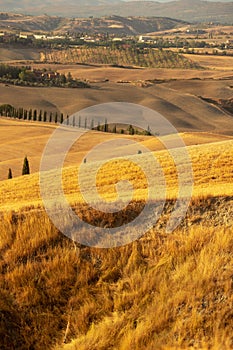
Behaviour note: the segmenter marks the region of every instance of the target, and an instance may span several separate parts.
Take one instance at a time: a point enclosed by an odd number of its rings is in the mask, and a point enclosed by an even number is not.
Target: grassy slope
[[[39,171],[40,160],[45,146],[49,138],[52,134],[56,127],[54,124],[45,123],[27,122],[0,118],[0,142],[1,146],[0,151],[0,180],[6,179],[8,173],[8,169],[12,168],[14,177],[20,176],[21,174],[23,158],[27,155],[30,162],[31,174]],[[89,138],[88,143],[84,137],[76,144],[72,148],[66,160],[66,166],[74,165],[82,161],[87,151],[97,144],[112,138],[113,136],[118,138],[121,137],[125,138],[130,136],[115,135],[93,132],[91,139]],[[183,133],[182,137],[186,145],[192,145],[210,143],[220,141],[229,140],[228,136],[209,133],[207,132],[198,132],[194,133]],[[143,136],[133,136],[139,142],[143,142],[144,145],[153,151],[163,149],[156,138],[150,138]]]
[[[231,182],[232,178],[232,140],[187,147],[192,162],[194,182],[194,188],[193,193],[194,197],[210,195],[230,195],[232,190]],[[41,202],[39,193],[38,174],[35,174],[28,177],[21,177],[10,180],[2,181],[0,185],[1,201],[0,209],[4,210],[13,208],[17,210],[23,207],[39,205]],[[118,180],[122,176],[132,180],[136,190],[136,198],[140,200],[144,199],[146,195],[144,180],[139,169],[133,167],[129,173],[127,164],[121,165],[121,161],[116,159],[112,164],[111,162],[100,170],[97,180],[102,193],[107,193],[109,198],[115,198],[115,189],[114,185]],[[71,202],[80,201],[79,189],[77,185],[77,165],[85,154],[84,149],[77,153],[77,148],[82,147],[85,149],[85,140],[82,144],[76,146],[67,157],[66,166],[72,162],[76,165],[64,168],[64,190]],[[156,152],[156,157],[159,161],[164,171],[168,190],[168,197],[172,198],[176,196],[177,178],[177,172],[174,164],[171,158],[166,151],[162,151]],[[149,167],[150,163],[146,154],[132,157],[136,160],[142,161],[145,167]],[[162,145],[149,139],[143,143],[148,147],[160,149]],[[48,183],[52,183],[55,174],[52,170],[48,175]],[[186,135],[186,142],[197,141],[196,136],[193,141],[193,135]],[[92,174],[92,162],[86,165],[88,173]],[[130,151],[130,147],[125,146],[125,154]],[[95,133],[99,142],[102,135]],[[110,138],[113,135],[109,134],[105,140]],[[13,186],[18,191],[11,191]],[[113,151],[117,155],[117,149]],[[127,198],[127,192],[124,197]],[[133,179],[137,179],[136,183]]]
[[[187,54],[189,55],[184,55],[185,57],[190,59],[203,67],[207,69],[209,68],[219,70],[225,70],[232,71],[233,61],[233,57],[228,57],[220,56],[220,57],[205,55],[197,55]]]
[[[33,211],[30,203],[37,205],[37,174],[7,181],[1,183],[2,209],[8,203],[12,210],[12,199],[16,204],[17,213],[5,212],[0,223],[0,248],[1,252],[0,267],[3,278],[0,282],[0,299],[1,311],[0,324],[1,348],[31,349],[63,349],[62,344],[65,338],[64,350],[155,349],[182,349],[187,348],[210,349],[231,349],[233,344],[232,333],[232,254],[233,244],[231,231],[232,223],[232,141],[224,141],[216,143],[190,147],[194,170],[196,192],[186,218],[180,227],[171,235],[165,232],[163,221],[138,241],[124,247],[105,250],[82,247],[73,243],[57,231],[43,211]],[[159,151],[157,155],[162,163],[171,191],[175,183],[175,172],[164,151]],[[66,192],[73,192],[76,172],[72,167],[66,169]],[[100,185],[107,186],[106,181],[112,183],[115,179],[110,168],[105,168],[105,177],[99,177]],[[164,211],[165,219],[170,215],[171,203]],[[20,211],[24,205],[27,200],[28,210]],[[127,169],[119,171],[122,177]],[[139,187],[144,183],[137,181]],[[75,200],[72,194],[70,200]]]
[[[33,49],[17,48],[10,47],[6,48],[1,48],[1,51],[0,62],[12,61],[29,60],[38,60],[40,59],[40,55],[39,50]]]

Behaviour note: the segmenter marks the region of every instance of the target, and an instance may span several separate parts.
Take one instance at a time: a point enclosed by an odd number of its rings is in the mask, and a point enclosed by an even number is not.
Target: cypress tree
[[[28,112],[25,108],[24,113],[23,119],[26,120],[27,120],[28,114]]]
[[[19,108],[18,117],[20,119],[24,118],[23,117],[23,108]]]
[[[108,128],[107,119],[105,119],[104,130],[104,132],[108,132]]]
[[[51,111],[50,114],[49,121],[51,124],[52,120],[52,115],[53,115]]]
[[[29,112],[28,116],[28,120],[31,120],[32,118],[32,109],[30,109]]]
[[[63,113],[61,113],[60,120],[60,124],[62,124],[64,120]]]
[[[33,121],[36,121],[37,119],[37,110],[34,110],[33,115]]]
[[[8,179],[12,179],[13,177],[11,168],[9,168],[8,175]]]
[[[46,122],[47,120],[47,113],[48,112],[44,111],[43,118],[43,122]]]
[[[38,120],[40,123],[42,120],[42,111],[40,109]]]
[[[56,111],[55,118],[55,123],[59,122],[58,121],[58,115]]]
[[[23,165],[22,174],[22,175],[26,175],[30,174],[29,162],[28,161],[27,157],[25,156]]]
[[[134,135],[135,132],[133,126],[131,125],[130,124],[128,130],[130,135]]]
[[[148,127],[146,131],[145,130],[145,135],[150,136],[152,135],[151,132],[149,124]]]

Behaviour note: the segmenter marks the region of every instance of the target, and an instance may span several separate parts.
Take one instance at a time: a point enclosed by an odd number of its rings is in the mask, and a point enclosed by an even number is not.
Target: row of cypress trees
[[[29,161],[28,162],[27,156],[25,156],[22,169],[22,175],[26,175],[30,174],[30,170]],[[8,174],[8,179],[12,179],[13,177],[12,169],[10,168],[9,167]]]
[[[35,110],[29,109],[29,110],[22,108],[16,108],[8,104],[0,105],[0,116],[6,116],[12,118],[31,121],[58,123],[62,124],[63,123],[69,126],[82,128],[94,130],[95,129],[99,131],[117,133],[124,134],[124,133],[132,135],[137,134],[151,135],[150,127],[145,131],[140,131],[135,128],[130,124],[127,130],[122,128],[117,128],[117,125],[109,125],[106,118],[103,124],[98,123],[98,124],[94,129],[94,119],[88,121],[87,118],[82,119],[81,116],[74,115],[70,120],[69,116],[67,115],[65,120],[64,114],[56,112],[55,113],[34,109]]]
[[[69,120],[69,116],[64,117],[64,113],[52,112],[47,112],[46,110],[42,111],[42,110],[38,111],[37,109],[31,110],[33,109],[17,108],[13,107],[13,106],[8,104],[0,105],[0,116],[4,116],[16,119],[26,120],[31,121],[60,123],[61,125],[65,120],[65,124],[68,126],[78,127],[82,127],[86,129],[94,129],[94,120],[88,121],[86,117],[82,120],[81,116],[73,116],[72,120]],[[110,131],[108,129],[107,120],[105,120],[104,125],[98,125],[96,128],[97,130],[106,132]]]
[[[44,111],[35,109],[34,110],[30,109],[29,110],[24,108],[16,108],[8,104],[4,104],[0,106],[0,116],[4,116],[17,119],[27,120],[31,121],[48,122],[63,123],[64,119],[64,117],[63,113],[58,114],[60,113],[57,112],[53,113],[54,112],[50,112],[48,113],[45,109]],[[68,119],[68,114],[67,117]]]

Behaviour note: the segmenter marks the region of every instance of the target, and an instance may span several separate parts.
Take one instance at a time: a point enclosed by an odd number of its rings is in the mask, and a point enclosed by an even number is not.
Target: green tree
[[[48,112],[44,111],[43,116],[43,122],[46,122],[47,120],[47,113]]]
[[[151,136],[151,134],[152,136],[151,131],[149,124],[146,131],[145,132],[146,137],[147,136]]]
[[[62,114],[61,112],[60,120],[60,124],[62,124],[64,120],[63,112]]]
[[[18,117],[20,119],[24,118],[23,117],[23,112],[24,112],[23,108],[19,108]]]
[[[33,121],[36,121],[37,119],[37,110],[35,109],[33,113]]]
[[[108,132],[108,126],[107,119],[105,119],[104,130],[104,132]]]
[[[32,109],[30,109],[29,112],[28,116],[28,120],[31,120],[32,118]]]
[[[25,155],[22,171],[22,175],[26,175],[30,174],[30,171],[29,162],[26,156]]]
[[[22,70],[19,74],[18,76],[20,80],[25,81],[27,80],[27,75],[25,70]]]
[[[68,72],[66,80],[68,82],[72,82],[73,80],[73,78],[70,72]]]
[[[28,116],[28,112],[25,108],[23,118],[25,120],[27,120]]]
[[[11,168],[9,168],[8,175],[8,179],[12,179],[13,177]]]
[[[129,125],[129,126],[128,130],[130,135],[134,135],[135,133],[135,131],[132,125]]]
[[[59,78],[60,85],[61,84],[65,84],[66,82],[66,78],[64,74],[61,74]]]
[[[42,120],[42,111],[40,110],[38,118],[38,121],[41,122]]]

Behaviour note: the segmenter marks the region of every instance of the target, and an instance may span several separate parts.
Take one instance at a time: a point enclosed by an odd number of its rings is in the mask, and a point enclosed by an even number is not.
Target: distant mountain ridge
[[[47,32],[52,31],[59,33],[64,33],[68,31],[72,32],[105,33],[134,35],[171,29],[183,26],[189,24],[186,22],[170,18],[158,17],[132,17],[109,16],[98,18],[67,18],[55,16],[42,15],[40,16],[30,16],[19,14],[12,14],[0,13],[0,29],[9,28],[20,31],[27,31],[32,32],[43,31]]]
[[[28,0],[2,0],[0,11],[5,12],[9,11],[36,15],[45,13],[51,15],[74,17],[85,17],[92,16],[97,17],[113,15],[128,16],[146,16],[169,17],[192,22],[215,22],[233,24],[233,2],[229,1],[225,2],[221,1],[216,2],[199,0],[181,0],[165,2],[149,1],[138,1],[104,0],[87,0],[84,5],[82,0],[71,0],[67,1],[63,0],[58,0],[54,1],[50,0],[46,0],[42,1],[36,0],[32,2]]]

